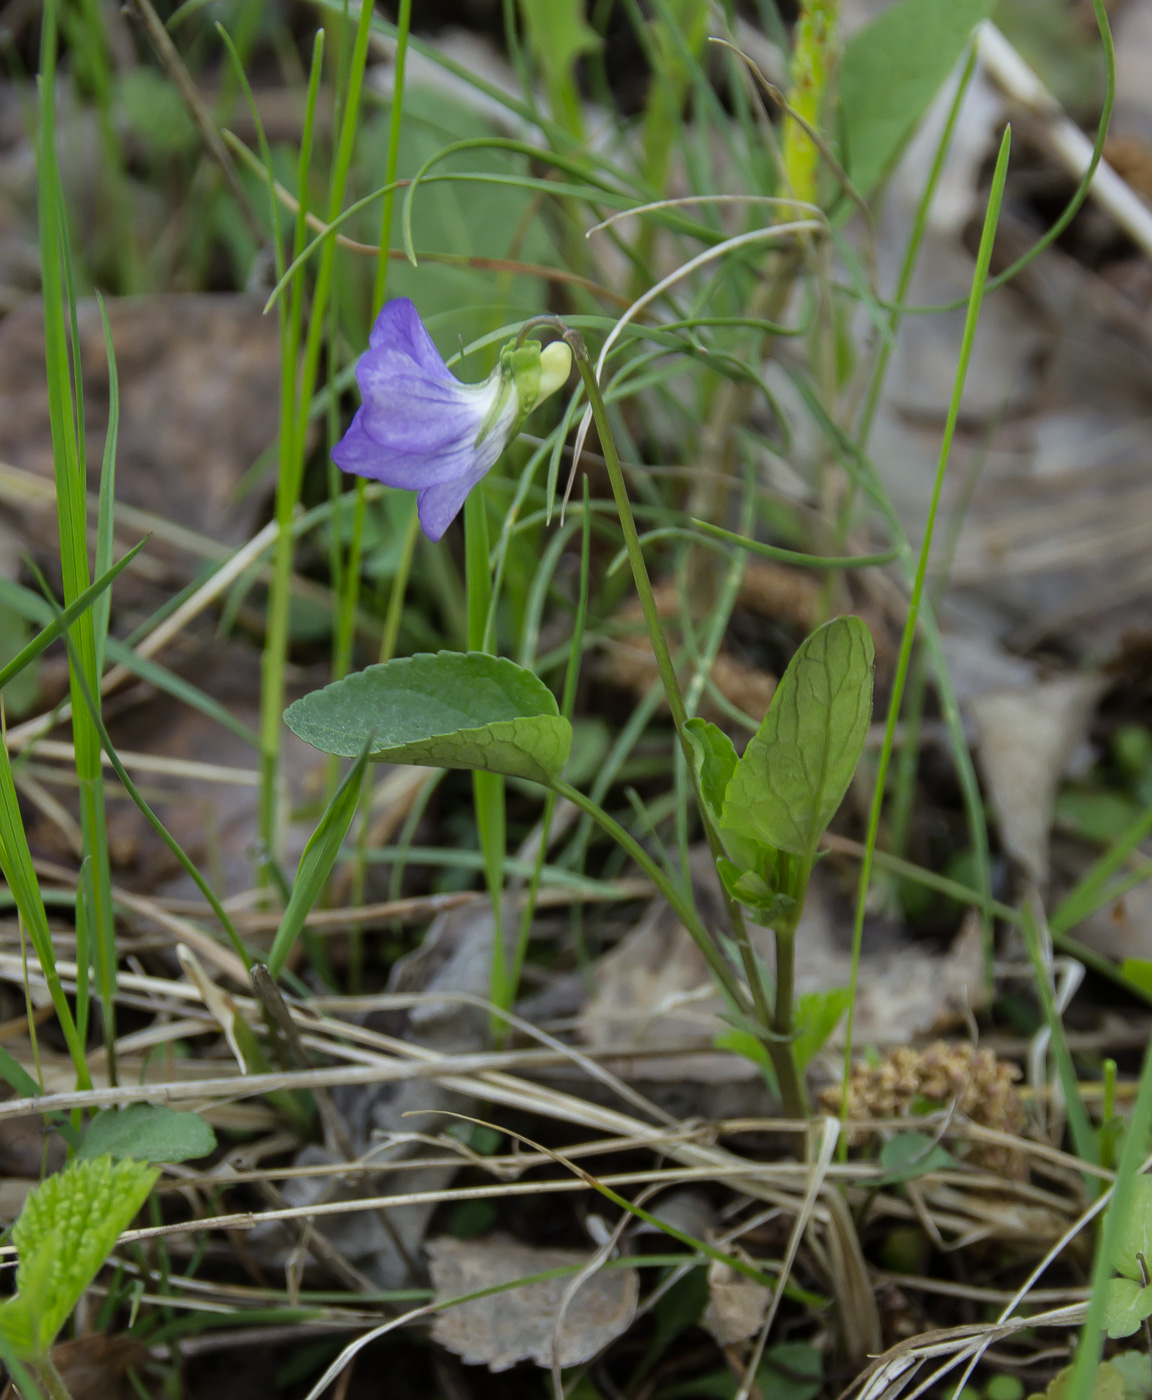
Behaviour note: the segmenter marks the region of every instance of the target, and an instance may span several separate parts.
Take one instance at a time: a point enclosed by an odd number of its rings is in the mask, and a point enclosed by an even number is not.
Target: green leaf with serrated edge
[[[1149,1358],[1147,1354],[1134,1350],[1118,1353],[1112,1356],[1109,1364],[1122,1375],[1128,1400],[1142,1400],[1152,1394],[1152,1374],[1149,1367]]]
[[[0,1330],[25,1355],[45,1355],[82,1294],[100,1269],[121,1231],[126,1228],[142,1206],[159,1174],[155,1168],[130,1160],[115,1162],[106,1157],[74,1161],[62,1172],[47,1178],[27,1199],[11,1234],[19,1256],[16,1278],[18,1294],[0,1306]]]
[[[78,1154],[82,1160],[105,1155],[148,1162],[180,1162],[205,1156],[216,1148],[216,1138],[212,1129],[197,1113],[176,1111],[166,1105],[134,1104],[121,1109],[103,1110],[92,1119]]]
[[[1133,1334],[1152,1313],[1152,1286],[1144,1286],[1128,1278],[1115,1278],[1108,1281],[1105,1306],[1105,1328],[1109,1337],[1114,1340]]]
[[[799,1072],[803,1072],[832,1035],[851,1002],[851,989],[846,987],[835,987],[826,990],[807,993],[797,998],[794,1013],[796,1036],[793,1046],[793,1053]]]
[[[977,24],[991,12],[994,0],[899,0],[876,19],[855,32],[845,46],[839,74],[840,121],[845,165],[856,188],[866,196],[895,162],[905,142],[954,67]]]
[[[1121,1223],[1112,1259],[1113,1265],[1120,1274],[1143,1285],[1144,1280],[1139,1256],[1152,1274],[1152,1177],[1141,1175],[1132,1180],[1126,1216]]]
[[[871,716],[874,649],[868,629],[858,617],[844,616],[825,624],[801,644],[780,682],[763,723],[749,743],[727,788],[722,825],[742,835],[808,859],[814,855],[817,841],[841,803],[862,751]]]
[[[1124,1378],[1121,1372],[1110,1362],[1102,1362],[1097,1370],[1090,1400],[1125,1400],[1126,1394]],[[1047,1400],[1066,1400],[1069,1384],[1075,1367],[1069,1365],[1059,1372],[1049,1385],[1044,1393]]]
[[[285,722],[294,733],[321,751],[347,757],[357,757],[370,734],[374,734],[370,759],[446,768],[480,769],[548,784],[562,772],[571,744],[571,726],[560,714],[553,694],[533,673],[502,657],[444,651],[396,660],[358,672],[298,700],[285,711]]]
[[[885,1142],[881,1150],[879,1165],[885,1174],[873,1184],[880,1185],[895,1184],[917,1178],[928,1173],[957,1165],[954,1157],[943,1146],[923,1133],[902,1133]]]

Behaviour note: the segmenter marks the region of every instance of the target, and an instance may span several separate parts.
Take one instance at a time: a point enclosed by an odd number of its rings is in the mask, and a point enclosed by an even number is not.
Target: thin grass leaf
[[[147,538],[134,546],[125,556],[102,575],[68,607],[54,617],[0,672],[0,691],[29,665],[107,591],[112,583],[146,544]],[[39,605],[42,601],[29,591],[0,579],[0,596],[5,602],[12,603],[17,594]],[[42,621],[46,612],[39,609],[22,614],[35,621]]]
[[[892,688],[884,736],[879,759],[859,879],[853,931],[851,985],[852,997],[846,1029],[842,1102],[847,1102],[847,1086],[851,1063],[852,1038],[865,913],[890,761],[914,644],[921,618],[928,610],[925,594],[928,565],[934,530],[983,299],[1007,173],[1012,131],[1008,126],[1002,140],[985,215],[949,411],[941,443],[934,483]],[[967,757],[967,744],[961,744]]]
[[[0,741],[0,868],[15,900],[21,918],[30,938],[75,1068],[79,1088],[91,1088],[91,1081],[85,1058],[85,1048],[59,980],[49,925],[22,818],[6,744]]]
[[[65,208],[55,145],[55,96],[57,41],[57,0],[45,0],[42,34],[37,159],[46,364],[65,606],[77,601],[90,586],[87,539],[87,504],[83,454],[84,426],[77,388],[80,384],[79,342],[75,332],[75,301],[68,251]],[[86,610],[74,622],[69,645],[76,769],[80,787],[80,811],[85,854],[91,857],[92,904],[84,913],[94,941],[98,985],[103,1006],[105,1043],[110,1078],[115,1079],[115,1019],[116,951],[102,771],[98,738],[83,709],[82,683],[98,694],[99,680],[94,619]],[[72,358],[68,346],[68,320],[73,324]],[[81,981],[87,978],[86,959],[80,970]]]
[[[113,562],[116,458],[119,426],[119,387],[116,357],[104,298],[97,294],[105,343],[109,380],[109,414],[101,468],[94,572],[98,578],[110,569]],[[111,593],[106,593],[97,600],[93,610],[93,625],[95,637],[97,674],[102,673],[111,606]]]
[[[371,746],[370,737],[360,755],[345,777],[331,800],[303,852],[289,899],[267,961],[268,969],[274,977],[279,974],[291,950],[304,928],[305,920],[325,887],[358,806],[361,786]]]

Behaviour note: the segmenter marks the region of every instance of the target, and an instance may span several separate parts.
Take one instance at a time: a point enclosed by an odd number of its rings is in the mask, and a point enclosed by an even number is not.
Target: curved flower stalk
[[[420,523],[429,540],[440,540],[471,490],[490,470],[531,411],[567,381],[573,356],[562,340],[542,348],[537,341],[510,342],[502,349],[498,366],[486,380],[476,384],[463,384],[448,369],[409,298],[397,298],[385,304],[372,330],[369,346],[355,370],[364,400],[345,435],[333,449],[332,458],[341,469],[399,488],[416,491]]]

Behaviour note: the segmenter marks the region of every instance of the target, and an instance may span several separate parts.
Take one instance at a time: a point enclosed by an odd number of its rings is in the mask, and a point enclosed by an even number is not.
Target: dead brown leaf
[[[573,1276],[569,1274],[446,1308],[437,1315],[432,1338],[470,1364],[485,1364],[493,1372],[503,1371],[526,1359],[550,1368],[556,1344],[560,1366],[569,1367],[589,1360],[630,1326],[638,1295],[638,1278],[634,1268],[602,1270],[583,1281],[566,1307],[560,1334],[554,1338],[558,1313]],[[443,1237],[427,1245],[437,1305],[479,1290],[557,1269],[578,1269],[586,1265],[592,1256],[578,1251],[535,1248],[497,1234],[477,1241]]]
[[[1065,676],[1029,687],[990,692],[973,698],[970,705],[978,728],[980,764],[998,822],[1002,843],[1031,879],[1042,885],[1047,881],[1049,865],[1049,838],[1057,786],[1071,756],[1083,741],[1090,716],[1106,682],[1097,675]]]
[[[722,1347],[746,1340],[759,1332],[772,1296],[772,1290],[723,1263],[713,1260],[708,1269],[709,1300],[702,1318],[704,1326]]]

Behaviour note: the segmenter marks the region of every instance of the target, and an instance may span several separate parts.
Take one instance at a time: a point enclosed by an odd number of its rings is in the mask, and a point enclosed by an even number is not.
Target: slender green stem
[[[696,942],[717,980],[739,1010],[747,1016],[752,1008],[745,993],[715,945],[693,904],[678,885],[669,879],[660,866],[623,826],[591,799],[561,779],[556,779],[551,786],[555,793],[569,800],[596,823],[625,850],[655,884]]]
[[[72,1400],[70,1393],[60,1373],[48,1355],[36,1362],[35,1369],[38,1377],[44,1387],[48,1400]]]
[[[508,962],[504,945],[502,911],[503,877],[506,851],[505,786],[502,775],[477,770],[473,774],[474,809],[479,838],[484,857],[485,878],[494,918],[491,982],[491,999],[498,1007],[508,1004]],[[469,495],[464,506],[467,613],[467,642],[469,651],[484,651],[491,590],[488,522],[484,486],[482,481]]]
[[[299,380],[297,382],[298,310],[303,293],[300,277],[294,280],[292,316],[282,340],[281,458],[276,500],[276,517],[280,526],[274,556],[262,674],[260,727],[261,743],[261,791],[259,830],[266,859],[276,858],[279,842],[279,778],[285,667],[287,656],[294,541],[290,527],[298,504],[303,475],[309,409],[318,372],[320,353],[325,336],[327,303],[333,276],[336,243],[329,239],[321,250]],[[351,165],[373,7],[366,4],[361,7],[329,191],[328,222],[339,217]],[[301,171],[297,232],[306,213],[306,170]]]
[[[572,348],[593,414],[617,509],[634,580],[665,694],[693,785],[703,829],[714,861],[725,855],[721,841],[710,820],[699,789],[691,744],[685,729],[687,711],[663,630],[643,555],[606,407],[582,337],[576,330],[566,329],[564,337]],[[766,1044],[772,1054],[778,1053],[778,1042],[772,1041],[773,1019],[741,907],[724,891],[726,908],[760,1024],[769,1035]],[[786,1073],[778,1071],[786,1112],[802,1114],[802,1095],[790,1053]],[[724,963],[717,952],[717,962]]]
[[[1044,955],[1039,920],[1044,914],[1035,890],[1030,890],[1022,903],[1022,929],[1049,1035],[1049,1045],[1064,1098],[1071,1138],[1077,1154],[1083,1162],[1099,1162],[1099,1143],[1085,1105],[1053,989],[1049,961]],[[1096,1193],[1098,1179],[1087,1173],[1083,1179],[1090,1197]]]
[[[877,772],[858,886],[853,933],[851,996],[847,1020],[842,1105],[846,1105],[860,953],[866,907],[890,761],[922,605],[936,518],[958,418],[992,251],[1007,170],[1011,132],[1010,127],[1005,130],[992,183],[975,270],[949,412],[944,431],[924,533],[894,678]]]
[[[578,598],[560,713],[570,722],[574,712],[587,611],[590,564],[590,529],[589,488],[586,476],[583,484],[584,502],[581,548],[581,566]],[[541,880],[549,845],[556,798],[555,792],[549,790],[540,822],[539,847],[527,891],[506,992],[508,1007],[514,1002],[525,959]]]
[[[385,301],[390,261],[389,256],[403,108],[404,79],[411,15],[411,0],[401,0],[398,21],[393,93],[385,174],[386,193],[383,197],[380,242],[372,298],[372,319],[378,315]],[[338,679],[346,675],[351,665],[356,613],[360,594],[363,533],[366,515],[366,479],[358,476],[355,487],[355,501],[347,562],[343,571],[334,660],[334,677]],[[398,574],[397,578],[406,583],[406,574]],[[400,588],[401,603],[404,589]]]

